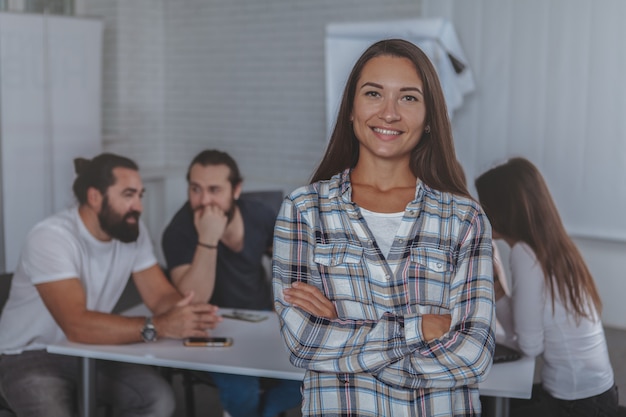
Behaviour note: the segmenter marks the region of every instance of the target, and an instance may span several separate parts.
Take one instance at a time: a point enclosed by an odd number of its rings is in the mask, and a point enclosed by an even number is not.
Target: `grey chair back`
[[[242,199],[251,200],[257,201],[264,204],[273,210],[273,212],[277,215],[283,200],[284,195],[282,190],[269,190],[265,191],[247,191],[242,193],[241,196]]]

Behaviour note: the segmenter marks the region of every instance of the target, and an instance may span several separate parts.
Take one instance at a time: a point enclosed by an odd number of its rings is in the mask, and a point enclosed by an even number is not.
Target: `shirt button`
[[[404,239],[398,239],[399,243],[404,243]]]
[[[388,282],[391,278],[392,277],[388,274],[387,275],[386,273],[385,278]]]
[[[443,264],[439,262],[439,263],[436,264],[437,268],[437,269],[441,269],[443,268]]]

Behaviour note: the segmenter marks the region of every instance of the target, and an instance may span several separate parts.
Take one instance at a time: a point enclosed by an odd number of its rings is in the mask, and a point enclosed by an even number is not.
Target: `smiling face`
[[[418,143],[423,133],[426,115],[422,81],[411,61],[405,58],[384,55],[373,58],[364,66],[357,84],[351,118],[355,135],[359,142],[359,158],[382,158],[396,161],[404,160],[408,161],[412,151]]]

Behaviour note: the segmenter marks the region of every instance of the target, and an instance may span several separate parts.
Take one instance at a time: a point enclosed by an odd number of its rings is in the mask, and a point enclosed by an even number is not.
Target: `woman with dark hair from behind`
[[[275,307],[279,315],[282,332],[293,364],[308,370],[303,381],[303,416],[478,416],[481,412],[477,385],[491,367],[495,324],[491,231],[485,215],[467,191],[455,153],[447,110],[436,72],[426,55],[414,44],[398,39],[376,42],[358,59],[348,79],[333,134],[326,152],[309,185],[295,190],[284,201],[275,227],[273,269]]]
[[[602,304],[592,276],[576,246],[567,233],[542,175],[532,163],[523,158],[513,158],[479,176],[475,182],[480,201],[492,225],[494,238],[503,239],[511,247],[510,260],[512,285],[510,298],[504,295],[497,301],[497,315],[505,326],[509,321],[512,328],[506,329],[508,338],[527,356],[543,355],[542,383],[534,386],[531,400],[514,400],[511,404],[511,416],[614,416],[617,410],[618,396],[601,321]]]

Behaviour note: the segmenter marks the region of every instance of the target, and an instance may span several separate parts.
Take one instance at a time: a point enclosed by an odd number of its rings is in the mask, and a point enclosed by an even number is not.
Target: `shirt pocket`
[[[439,314],[442,308],[446,310],[449,308],[450,283],[455,272],[455,266],[451,253],[445,250],[422,247],[415,247],[411,249],[410,257],[414,273],[409,278],[409,287],[411,303],[434,308],[425,312],[433,314]]]
[[[363,257],[364,250],[361,246],[349,243],[331,243],[329,244],[317,244],[314,250],[314,260],[319,270],[323,285],[329,299],[335,302],[339,317],[357,319],[370,319],[376,316],[372,307],[369,284],[365,276],[365,267]]]

